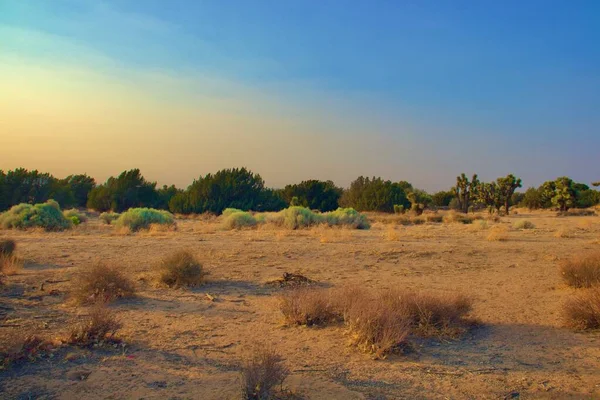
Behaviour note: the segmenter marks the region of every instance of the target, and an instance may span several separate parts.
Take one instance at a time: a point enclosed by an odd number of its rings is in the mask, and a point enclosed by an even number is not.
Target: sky
[[[139,168],[147,179],[184,188],[199,176],[225,168],[245,166],[262,175],[268,186],[278,187],[308,179],[329,179],[344,187],[360,175],[410,181],[416,187],[432,191],[451,187],[459,173],[477,173],[485,181],[511,173],[523,178],[525,188],[565,174],[585,184],[600,178],[600,1],[385,0],[367,1],[329,0],[142,0],[0,0],[0,169],[27,168],[50,172],[59,178],[74,173],[88,173],[100,182],[127,169]]]

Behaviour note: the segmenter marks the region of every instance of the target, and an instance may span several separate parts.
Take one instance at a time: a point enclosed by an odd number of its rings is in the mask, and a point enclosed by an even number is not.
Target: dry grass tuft
[[[496,225],[491,228],[486,238],[487,241],[504,241],[508,240],[508,229],[506,226],[500,225]]]
[[[35,335],[29,335],[25,337],[15,338],[11,344],[5,345],[3,347],[0,351],[0,370],[8,368],[16,363],[27,360],[32,361],[42,358],[49,354],[55,348],[54,344]]]
[[[4,240],[0,240],[0,256],[12,256],[16,248],[16,243],[14,240],[10,239],[2,239]]]
[[[204,281],[206,275],[202,266],[191,252],[185,250],[181,250],[173,253],[164,258],[157,266],[159,273],[159,281],[164,284],[170,287],[193,287],[201,285]]]
[[[572,328],[585,330],[586,329],[600,329],[600,287],[593,287],[576,294],[565,302],[563,309],[563,314],[566,325]]]
[[[6,255],[0,255],[0,273],[7,275],[12,275],[16,274],[19,270],[23,268],[23,260],[14,255],[4,256]]]
[[[80,304],[93,304],[99,301],[104,302],[109,302],[120,298],[124,298],[133,296],[135,291],[133,282],[122,274],[116,267],[112,267],[102,263],[97,263],[89,269],[82,272],[78,278],[74,281],[72,295],[73,299]]]
[[[291,325],[304,325],[309,326],[326,324],[336,320],[339,316],[335,313],[331,303],[329,291],[323,289],[305,288],[295,288],[285,292],[280,298],[280,309],[285,318],[286,322]]]
[[[349,299],[349,308],[344,312],[345,322],[348,327],[352,342],[361,351],[372,354],[376,358],[384,358],[388,354],[399,350],[405,343],[410,333],[410,321],[404,308],[399,308],[385,296],[366,296],[360,299]]]
[[[488,221],[486,220],[476,220],[478,221],[474,221],[474,223],[470,225],[470,229],[475,231],[479,231],[488,229],[489,227]]]
[[[116,342],[116,333],[121,327],[121,323],[117,320],[112,312],[102,303],[98,303],[92,308],[89,316],[86,320],[75,325],[71,331],[67,341],[69,344],[84,347],[99,346],[105,343],[111,343]]]
[[[475,218],[468,215],[451,210],[451,211],[447,212],[443,217],[443,223],[457,223],[468,224],[472,223]]]
[[[424,293],[409,293],[401,295],[400,302],[406,304],[414,334],[423,337],[436,337],[455,338],[463,334],[468,327],[464,317],[472,310],[472,301],[463,295],[458,294],[436,295]]]
[[[276,398],[277,386],[282,386],[284,381],[289,374],[289,370],[285,366],[281,357],[272,350],[261,346],[257,346],[252,354],[244,363],[242,371],[241,388],[242,399],[251,400],[267,400]]]
[[[395,227],[390,225],[383,235],[383,238],[388,241],[399,241],[400,237]]]
[[[583,257],[574,257],[562,263],[560,269],[562,277],[568,285],[577,288],[588,288],[595,285],[600,284],[600,252]]]
[[[562,217],[574,216],[578,217],[591,216],[595,216],[596,214],[594,209],[580,209],[572,208],[565,212],[559,212],[558,211],[557,216]]]
[[[531,222],[527,220],[518,220],[513,224],[513,228],[516,229],[523,230],[530,229],[534,229],[535,227],[535,225]]]
[[[561,227],[555,232],[553,236],[557,238],[572,238],[573,236],[573,232],[570,230],[564,227]]]

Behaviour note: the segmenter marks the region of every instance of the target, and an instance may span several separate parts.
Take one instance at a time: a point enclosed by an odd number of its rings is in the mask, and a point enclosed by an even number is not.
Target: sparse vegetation
[[[335,312],[330,301],[329,291],[323,289],[305,288],[295,288],[287,291],[280,297],[280,309],[284,316],[287,323],[294,325],[304,325],[309,326],[326,324],[336,319],[338,316]]]
[[[119,218],[121,214],[114,212],[104,212],[100,214],[99,219],[104,223],[108,225],[112,224],[115,221]]]
[[[595,287],[583,290],[569,298],[565,303],[563,308],[564,318],[567,326],[577,329],[585,330],[588,329],[600,329],[600,286]]]
[[[288,375],[289,371],[283,363],[283,359],[274,351],[264,346],[256,346],[253,352],[243,364],[241,382],[242,400],[272,400],[276,399],[277,386],[281,386]]]
[[[496,225],[491,228],[490,227],[489,233],[486,237],[487,242],[488,241],[504,241],[508,240],[508,229],[506,226],[500,225]]]
[[[105,343],[116,342],[116,332],[121,328],[121,324],[110,310],[104,303],[99,303],[91,308],[89,316],[83,321],[76,324],[72,329],[67,340],[69,344],[83,347],[100,346]]]
[[[74,225],[79,225],[80,223],[84,223],[88,221],[88,218],[86,214],[76,209],[71,209],[63,211],[63,214],[66,218],[71,220]]]
[[[72,227],[72,221],[66,218],[61,211],[60,207],[56,201],[49,200],[45,203],[41,203],[33,205],[24,203],[14,206],[9,210],[0,215],[0,226],[5,229],[23,229],[40,227],[48,231],[58,231],[68,229]]]
[[[568,285],[577,288],[588,288],[592,286],[600,284],[600,252],[585,256],[577,256],[563,261],[560,268],[561,275]]]
[[[148,229],[153,224],[170,225],[174,225],[175,221],[173,215],[166,211],[147,208],[133,208],[121,214],[114,224],[119,228],[127,227],[133,232],[143,229]]]
[[[164,284],[170,287],[192,287],[201,285],[204,281],[205,273],[201,264],[197,260],[191,252],[185,250],[181,250],[173,253],[161,260],[157,267],[159,274],[159,281]]]
[[[26,335],[28,336],[14,338],[12,342],[4,344],[0,350],[0,370],[9,368],[15,364],[24,361],[34,361],[48,355],[55,347],[51,342],[36,335]]]
[[[93,304],[99,301],[104,302],[109,302],[120,298],[124,298],[133,296],[135,291],[133,282],[123,275],[118,269],[99,262],[95,264],[90,268],[81,272],[80,276],[75,281],[73,285],[72,296],[74,300],[80,304]]]
[[[236,209],[229,208],[223,211],[223,229],[240,229],[244,228],[253,227],[257,225],[257,220],[251,213],[244,211]]]
[[[513,228],[516,229],[522,230],[533,229],[535,228],[535,226],[531,221],[525,220],[518,220],[513,224]]]
[[[15,251],[16,247],[16,242],[12,239],[4,239],[0,240],[0,256],[9,257],[7,256],[12,256]]]
[[[456,211],[452,210],[450,211],[444,215],[442,219],[444,223],[455,223],[470,224],[472,223],[474,218],[470,216],[463,214],[457,213]]]

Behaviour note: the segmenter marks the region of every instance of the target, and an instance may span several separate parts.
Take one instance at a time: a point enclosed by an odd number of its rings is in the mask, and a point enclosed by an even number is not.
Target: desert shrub
[[[356,229],[370,229],[370,224],[366,216],[358,212],[352,208],[338,208],[337,210],[329,212],[324,214],[325,219],[329,225],[334,226],[341,225],[350,227]]]
[[[472,223],[472,222],[474,218],[465,214],[456,212],[457,211],[452,210],[450,211],[444,215],[442,219],[444,223],[459,223],[468,224]]]
[[[485,230],[489,228],[488,221],[486,220],[476,220],[472,225],[472,229],[477,230]]]
[[[173,225],[175,223],[173,215],[167,211],[148,208],[132,208],[127,211],[122,213],[116,221],[115,225],[120,228],[127,227],[135,232],[141,229],[148,229],[153,224]]]
[[[588,288],[594,285],[600,284],[600,252],[583,257],[574,257],[563,262],[560,268],[561,274],[566,283],[570,286],[578,288]]]
[[[336,319],[336,315],[332,307],[329,297],[328,291],[322,289],[304,288],[295,288],[287,291],[280,297],[280,309],[286,320],[290,324],[311,326],[325,324]]]
[[[488,241],[504,241],[508,240],[508,228],[504,226],[500,225],[497,225],[492,227],[489,231],[489,233],[486,237],[487,242]]]
[[[587,216],[594,216],[596,215],[595,210],[591,209],[570,209],[566,211],[561,211],[557,212],[557,216],[565,217],[572,216],[576,216],[580,217]]]
[[[10,239],[2,239],[4,240],[0,240],[0,256],[12,256],[16,248],[16,243],[14,240]]]
[[[121,298],[132,297],[135,291],[133,282],[122,274],[118,269],[101,263],[97,263],[87,270],[80,274],[78,278],[74,280],[72,295],[75,301],[81,304],[88,304],[95,303],[99,301],[108,302]]]
[[[377,295],[373,296],[364,296],[359,299],[349,299],[345,305],[344,316],[345,324],[347,325],[352,342],[361,351],[372,354],[377,358],[384,358],[387,354],[398,350],[406,341],[410,333],[410,327],[411,323],[404,307],[398,307],[385,296]]]
[[[399,294],[391,292],[388,296],[396,296],[399,303],[396,307],[401,308],[406,307],[412,327],[412,332],[418,336],[427,337],[435,336],[438,337],[454,337],[458,336],[464,332],[466,328],[465,317],[472,309],[472,301],[463,295],[458,294],[440,295],[436,295],[424,293],[413,293]],[[393,298],[390,302],[394,303]]]
[[[113,212],[104,212],[100,214],[99,219],[104,223],[108,225],[112,224],[115,221],[119,218],[121,214]]]
[[[223,220],[222,225],[224,229],[239,229],[248,227],[252,227],[257,225],[257,220],[251,213],[244,211],[229,208],[223,211]]]
[[[0,273],[7,275],[11,275],[14,274],[23,267],[23,260],[13,254],[9,255],[4,255],[0,254]]]
[[[567,326],[577,329],[600,329],[600,287],[593,287],[576,294],[565,302],[563,309],[563,315]]]
[[[107,343],[116,341],[116,333],[121,327],[121,323],[117,320],[112,312],[102,303],[98,303],[91,309],[89,317],[83,321],[76,324],[71,330],[67,342],[72,345],[83,346],[81,347],[98,346]]]
[[[534,229],[535,227],[535,225],[531,222],[527,220],[519,220],[514,223],[513,226],[514,229]]]
[[[307,208],[298,206],[293,206],[279,212],[274,221],[284,226],[289,229],[295,229],[304,228],[324,222],[324,218],[322,214],[317,214]]]
[[[276,386],[281,386],[286,378],[289,374],[289,370],[284,366],[282,358],[272,350],[263,346],[256,346],[253,352],[244,363],[242,370],[242,382],[241,386],[242,395],[242,399],[249,400],[264,400],[275,399]]]
[[[15,337],[11,342],[6,344],[0,348],[0,370],[7,368],[21,361],[34,361],[47,355],[54,349],[54,345],[49,341],[42,338],[36,335],[28,335],[23,337]]]
[[[202,265],[197,260],[191,252],[182,250],[167,256],[158,264],[157,268],[159,272],[159,281],[164,284],[170,287],[179,287],[186,286],[190,287],[197,286],[203,283],[205,276]]]
[[[424,214],[425,221],[429,223],[439,223],[443,222],[443,216],[442,214],[434,213]]]
[[[397,214],[403,214],[405,213],[405,209],[404,205],[399,205],[395,204],[393,207],[394,213]]]
[[[71,219],[74,223],[76,226],[80,223],[82,223],[87,222],[88,218],[86,214],[77,210],[78,209],[71,209],[63,211],[63,215],[67,218]],[[75,223],[75,220],[79,222]]]
[[[18,229],[25,229],[29,228],[40,227],[48,231],[58,231],[68,229],[72,227],[72,222],[63,215],[57,202],[53,200],[49,200],[45,203],[40,203],[33,205],[24,203],[14,206],[9,210],[0,215],[0,226],[5,229],[15,228]]]

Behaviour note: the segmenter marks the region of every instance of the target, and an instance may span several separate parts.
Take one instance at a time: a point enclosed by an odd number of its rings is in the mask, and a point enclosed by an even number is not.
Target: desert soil
[[[66,347],[50,357],[17,365],[0,372],[0,398],[79,399],[240,399],[240,363],[256,344],[273,347],[284,359],[291,373],[283,385],[302,399],[520,399],[600,398],[600,333],[576,332],[563,327],[561,303],[575,291],[563,283],[557,269],[561,259],[600,250],[600,217],[557,217],[552,213],[530,213],[525,210],[490,224],[509,227],[505,241],[488,241],[489,229],[459,224],[396,225],[390,217],[369,215],[375,226],[366,231],[326,228],[291,231],[273,227],[236,231],[221,231],[217,219],[179,219],[177,232],[122,234],[94,219],[70,231],[59,233],[0,231],[0,238],[14,238],[26,266],[16,274],[5,278],[0,291],[0,344],[31,333],[54,339],[64,337],[73,323],[90,311],[70,304],[68,298],[74,276],[99,260],[116,265],[136,282],[137,296],[110,305],[124,325],[119,334],[125,346],[90,349]],[[414,343],[414,351],[377,361],[350,346],[343,326],[315,328],[285,326],[277,306],[280,289],[264,285],[285,272],[298,272],[326,286],[362,285],[371,288],[403,288],[441,293],[461,292],[474,298],[472,316],[481,323],[459,340],[423,340]],[[153,284],[153,267],[162,256],[178,249],[192,249],[210,274],[208,283],[196,289],[164,289]],[[535,230],[516,230],[511,226],[521,218],[535,223]]]

